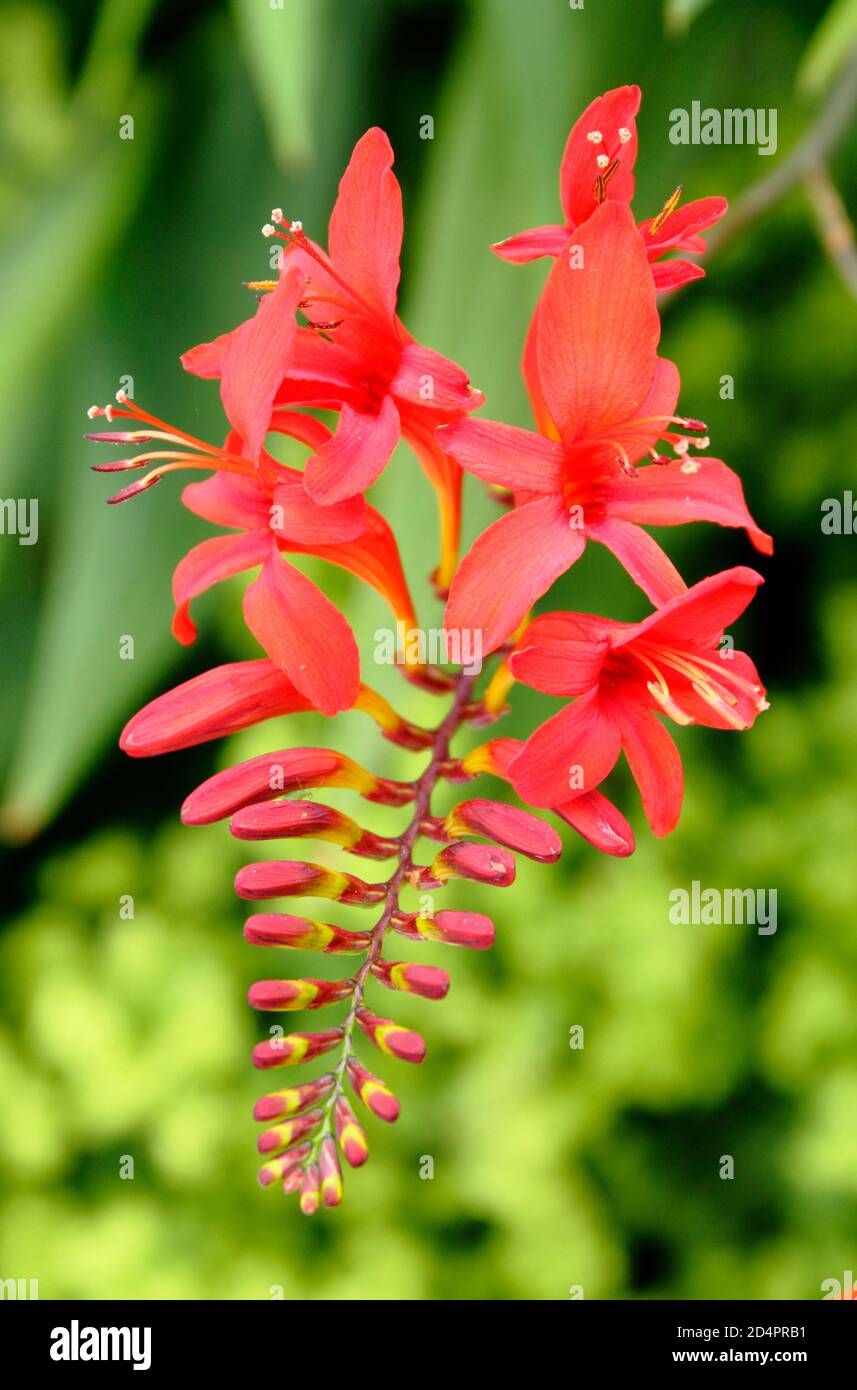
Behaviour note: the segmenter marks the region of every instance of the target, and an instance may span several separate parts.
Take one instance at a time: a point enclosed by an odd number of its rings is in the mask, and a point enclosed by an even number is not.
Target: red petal
[[[362,534],[364,522],[364,503],[361,495],[327,506],[321,506],[307,495],[301,472],[289,469],[282,481],[273,488],[272,504],[281,511],[272,510],[269,519],[270,528],[285,542],[293,539],[308,547],[318,544],[334,544],[354,540]]]
[[[270,495],[255,479],[218,471],[202,482],[187,485],[182,492],[181,501],[191,512],[214,524],[239,528],[246,531],[263,530],[270,525]]]
[[[388,137],[376,126],[370,129],[357,143],[339,186],[339,194],[330,219],[328,243],[331,259],[339,273],[374,307],[390,317],[394,315],[399,278],[399,260],[403,230],[401,190],[392,169],[394,156]]]
[[[679,751],[667,729],[651,711],[631,701],[612,700],[609,707],[621,731],[622,747],[640,792],[646,816],[655,835],[662,837],[674,830],[680,815],[683,793],[683,772]]]
[[[564,225],[543,225],[515,235],[492,245],[491,250],[499,257],[514,264],[527,263],[544,256],[558,256],[568,243],[572,229]]]
[[[700,265],[680,259],[674,259],[657,263],[651,267],[654,286],[656,293],[664,293],[681,287],[694,281],[705,277],[705,272]]]
[[[256,463],[270,423],[273,403],[279,386],[292,360],[296,329],[295,314],[305,286],[304,274],[296,268],[281,276],[275,290],[263,297],[253,318],[244,323],[229,337],[223,357],[221,377],[221,396],[226,416],[245,441],[249,457]]]
[[[411,342],[402,349],[398,369],[390,385],[390,391],[394,396],[420,408],[442,413],[455,418],[484,404],[484,395],[471,390],[467,374],[457,363],[439,353]]]
[[[192,600],[218,582],[263,563],[271,555],[272,539],[270,531],[254,531],[247,534],[220,536],[204,541],[190,550],[178,564],[173,577],[173,593],[176,606],[172,627],[174,636],[185,646],[195,641],[197,630],[189,615],[189,605]]]
[[[212,341],[200,344],[182,354],[180,360],[184,369],[190,373],[206,379],[215,379],[220,378],[224,356],[229,342],[238,328],[220,335]]]
[[[669,646],[691,645],[701,648],[715,645],[726,627],[738,618],[754,597],[756,590],[764,581],[762,576],[748,567],[736,567],[705,579],[671,600],[639,624],[629,626],[612,642],[616,650],[641,637]]]
[[[612,430],[640,415],[655,375],[660,324],[651,273],[642,241],[627,207],[608,201],[575,233],[574,242],[582,254],[582,264],[575,269],[567,255],[559,257],[550,274],[539,306],[537,351],[540,383],[550,412],[566,444],[598,437],[613,438]]]
[[[581,529],[571,527],[562,502],[553,496],[538,499],[514,510],[493,523],[477,540],[461,564],[452,586],[445,616],[446,629],[482,630],[483,652],[492,651],[516,628],[534,601],[545,593],[555,579],[570,567],[583,551],[586,542]]]
[[[686,587],[683,579],[659,544],[640,527],[625,521],[610,519],[587,525],[587,532],[590,538],[603,544],[612,552],[654,605],[659,606],[685,591]]]
[[[367,505],[364,511],[364,532],[355,540],[334,545],[304,545],[291,541],[284,542],[283,547],[287,552],[312,554],[349,571],[374,588],[386,600],[395,616],[413,627],[417,621],[394,534],[385,519],[373,508]]]
[[[699,458],[692,461],[696,471],[685,473],[685,463],[678,460],[664,465],[653,465],[640,469],[634,478],[619,478],[604,487],[604,500],[610,516],[645,525],[673,525],[696,521],[713,522],[724,526],[744,528],[756,549],[765,554],[773,553],[773,538],[758,528],[747,507],[740,479],[735,472],[719,459]]]
[[[527,430],[488,420],[473,420],[467,419],[441,428],[437,433],[440,444],[465,470],[487,482],[539,494],[556,492],[562,487],[565,452],[560,444]]]
[[[728,211],[728,202],[724,197],[708,196],[679,206],[666,219],[654,235],[649,232],[653,219],[647,219],[639,224],[639,232],[643,236],[650,261],[668,249],[700,250],[698,234],[714,225]]]
[[[630,203],[634,193],[634,167],[637,151],[637,136],[635,120],[640,104],[641,94],[638,86],[630,85],[612,90],[593,100],[571,130],[563,156],[560,174],[560,195],[567,221],[573,226],[579,226],[596,210],[595,183],[602,170],[597,166],[597,157],[604,154],[610,161],[618,157],[619,165],[607,184],[607,199],[620,203]],[[618,133],[622,127],[631,131],[631,138],[623,144]],[[603,139],[595,144],[586,138],[593,131],[601,132]]]
[[[120,739],[120,747],[131,756],[141,757],[175,751],[220,738],[274,716],[312,708],[307,699],[298,692],[282,671],[266,659],[224,664],[194,677],[150,702],[127,723]]]
[[[598,850],[619,857],[626,857],[635,851],[635,841],[632,828],[618,809],[599,791],[595,790],[563,804],[552,808],[553,812],[565,821]]]
[[[269,554],[260,575],[248,588],[244,596],[244,615],[248,626],[275,664],[285,671],[296,687],[324,714],[330,715],[353,706],[359,685],[359,655],[352,631],[344,617],[311,581],[274,552]]]
[[[518,794],[531,805],[548,807],[566,804],[577,790],[587,792],[594,790],[614,767],[620,751],[620,733],[611,711],[605,708],[596,690],[566,706],[537,729],[526,742],[522,751],[509,765],[509,775]]]
[[[605,655],[609,649],[609,641],[561,640],[532,637],[529,629],[525,638],[509,659],[510,670],[517,681],[550,695],[571,696],[582,694],[597,684]]]
[[[400,437],[400,418],[392,397],[387,393],[377,414],[361,413],[348,404],[343,405],[335,435],[306,464],[304,476],[306,490],[316,502],[326,505],[362,494],[383,472]]]

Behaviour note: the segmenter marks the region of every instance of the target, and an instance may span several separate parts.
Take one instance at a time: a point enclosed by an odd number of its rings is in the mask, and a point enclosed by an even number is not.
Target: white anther
[[[603,138],[603,133],[597,130],[594,130],[587,133],[586,139],[594,144],[602,143]]]
[[[290,231],[296,234],[301,233],[303,229],[303,225],[301,221],[295,219],[290,225]]]
[[[279,208],[274,208],[271,213],[271,219],[274,224],[281,224],[283,221],[283,211]]]
[[[624,144],[629,142],[632,136],[632,132],[626,127],[621,127],[618,131],[619,141]]]
[[[109,402],[104,408],[103,414],[109,424],[113,422],[113,406]]]
[[[680,470],[683,474],[690,475],[696,474],[700,471],[701,461],[694,458],[688,458],[681,465]]]
[[[703,451],[710,447],[710,439],[707,435],[696,439],[696,449]]]
[[[692,442],[687,438],[679,438],[673,446],[676,454],[683,455],[687,454]]]
[[[264,237],[269,238],[275,234],[275,228],[272,224],[268,223],[261,228],[261,232]]]
[[[610,163],[608,156],[604,154],[597,155],[596,163],[599,168],[605,168]]]
[[[127,393],[124,388],[119,388],[115,394],[115,398],[118,403],[123,404],[128,400]]]
[[[93,419],[98,417],[101,413],[100,407],[93,405],[86,410],[87,418]]]

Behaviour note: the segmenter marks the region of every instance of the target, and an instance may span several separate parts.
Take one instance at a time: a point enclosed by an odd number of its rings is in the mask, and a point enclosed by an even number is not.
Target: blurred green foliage
[[[206,622],[199,650],[182,656],[168,635],[170,570],[188,541],[206,534],[167,486],[115,513],[89,470],[83,410],[132,373],[140,402],[203,433],[221,431],[216,389],[181,376],[177,354],[248,313],[242,280],[267,273],[267,249],[256,231],[275,203],[320,231],[351,144],[374,121],[391,131],[406,200],[405,319],[421,338],[465,364],[498,418],[528,423],[517,357],[544,267],[508,268],[487,253],[488,242],[557,215],[556,171],[569,124],[595,93],[628,80],[643,86],[637,208],[650,213],[679,181],[688,195],[737,194],[775,164],[747,148],[676,148],[667,139],[669,110],[692,102],[778,108],[780,158],[804,132],[840,63],[851,6],[783,2],[668,6],[656,0],[569,7],[552,0],[339,0],[186,4],[109,0],[100,5],[0,4],[0,301],[10,328],[0,352],[4,495],[40,498],[39,545],[2,538],[4,828],[26,843],[4,867],[10,911],[0,942],[0,1277],[38,1278],[43,1297],[424,1299],[563,1299],[579,1284],[587,1297],[818,1298],[822,1281],[857,1267],[857,860],[857,606],[852,537],[821,535],[819,503],[853,486],[857,309],[819,248],[804,196],[797,191],[739,238],[665,314],[664,350],[681,365],[684,409],[709,420],[714,448],[741,472],[752,510],[778,540],[765,591],[736,634],[768,679],[773,710],[743,739],[682,730],[688,789],[682,824],[666,843],[647,835],[628,779],[616,786],[640,833],[631,861],[606,861],[575,839],[559,867],[521,866],[517,886],[501,894],[456,888],[456,903],[492,913],[499,943],[488,956],[403,944],[401,954],[448,965],[454,986],[444,1006],[403,999],[396,1014],[428,1035],[425,1067],[379,1066],[404,1103],[392,1130],[369,1120],[371,1163],[348,1180],[345,1206],[310,1223],[274,1192],[255,1188],[251,1103],[266,1085],[248,1063],[259,1024],[243,1003],[247,984],[279,968],[243,944],[231,875],[247,855],[220,827],[188,831],[176,820],[180,797],[213,768],[286,742],[331,741],[387,775],[412,775],[413,764],[348,714],[332,730],[310,716],[150,766],[123,761],[113,747],[124,718],[168,683],[230,656],[251,655],[234,584],[199,605]],[[779,931],[669,923],[668,892],[691,884],[777,888]],[[404,453],[376,491],[393,521],[428,624],[427,487]],[[638,617],[641,597],[595,546],[559,587],[558,604]],[[741,535],[690,527],[666,540],[688,579],[752,558]],[[324,579],[352,618],[366,653],[385,614],[374,596],[327,572]],[[832,161],[846,205],[857,206],[853,132]],[[522,690],[503,732],[525,733],[549,702]],[[468,536],[492,515],[484,494],[468,483]],[[386,684],[412,718],[429,718],[430,700]],[[325,973],[315,957],[296,956],[292,973]],[[135,661],[118,659],[123,634],[135,637]],[[722,374],[735,376],[735,400],[719,399]],[[723,1154],[735,1156],[735,1180],[718,1177]],[[134,116],[134,140],[119,140],[120,117]],[[420,1180],[421,1155],[435,1158],[434,1180]],[[423,114],[435,117],[434,140],[419,139]],[[568,1048],[573,1025],[584,1026],[585,1048]]]

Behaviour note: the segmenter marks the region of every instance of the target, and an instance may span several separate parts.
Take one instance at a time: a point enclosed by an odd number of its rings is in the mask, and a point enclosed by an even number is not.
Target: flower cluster
[[[249,1003],[266,1014],[343,1007],[341,1022],[319,1031],[272,1032],[253,1052],[260,1070],[302,1065],[329,1054],[330,1070],[263,1096],[256,1105],[262,1182],[298,1192],[304,1213],[340,1203],[343,1189],[340,1155],[355,1168],[368,1158],[367,1140],[348,1095],[389,1123],[400,1113],[394,1092],[357,1056],[360,1035],[385,1055],[419,1064],[426,1052],[422,1036],[369,1006],[369,987],[442,999],[450,983],[443,969],[385,957],[389,935],[485,950],[494,941],[494,924],[478,912],[433,909],[433,895],[455,878],[506,887],[515,880],[515,852],[546,863],[561,855],[560,836],[542,818],[502,801],[468,796],[443,817],[431,810],[436,788],[498,776],[530,807],[546,808],[601,852],[624,857],[635,849],[632,828],[600,787],[624,751],[655,835],[673,830],[681,810],[683,767],[662,719],[745,730],[767,704],[751,659],[722,640],[763,579],[740,566],[689,587],[646,527],[705,521],[743,529],[756,549],[769,555],[772,542],[749,515],[737,475],[708,453],[703,422],[678,414],[679,369],[659,354],[658,296],[703,274],[697,264],[664,253],[704,249],[701,233],[725,212],[725,200],[709,197],[681,206],[678,189],[656,216],[637,223],[631,211],[640,90],[626,86],[595,100],[571,130],[559,174],[564,223],[514,235],[493,249],[509,262],[554,258],[524,346],[523,370],[536,428],[528,430],[472,416],[485,402],[458,364],[415,341],[397,315],[403,204],[387,136],[373,128],[358,142],[340,185],[324,248],[277,208],[262,231],[281,242],[277,280],[250,282],[259,299],[252,318],[182,357],[187,371],[217,381],[229,429],[221,446],[166,424],[121,392],[115,405],[89,410],[112,427],[89,438],[132,447],[131,456],[96,466],[101,471],[146,470],[109,500],[121,502],[183,468],[211,475],[184,488],[183,504],[224,531],[194,547],[175,569],[173,630],[180,643],[195,640],[190,603],[213,584],[247,570],[258,572],[244,592],[244,620],[265,655],[208,670],[152,701],[127,724],[120,745],[135,758],[183,749],[285,714],[361,710],[392,743],[425,758],[413,781],[385,779],[332,748],[287,746],[214,775],[185,800],[181,819],[191,826],[228,820],[233,836],[248,841],[311,839],[331,842],[359,859],[393,864],[383,882],[304,860],[263,860],[240,869],[235,892],[252,903],[305,896],[363,908],[373,917],[365,931],[281,912],[254,912],[243,931],[253,946],[313,951],[358,962],[343,978],[264,979],[251,987]],[[407,630],[417,623],[394,532],[365,496],[402,440],[412,449],[438,498],[440,546],[433,582],[446,607],[445,630],[478,632],[496,667],[479,691],[477,674],[404,659],[403,675],[446,701],[435,728],[416,726],[362,679],[357,641],[343,613],[287,557],[313,555],[343,568],[377,590]],[[592,540],[611,550],[653,608],[636,624],[577,612],[530,612]],[[516,681],[565,700],[561,708],[525,740],[493,737],[457,757],[450,749],[456,733],[498,720]],[[347,788],[369,803],[408,809],[401,834],[379,834],[306,793],[319,788]],[[463,471],[487,482],[503,511],[458,563]],[[303,469],[285,466],[266,447],[278,433],[306,448]],[[421,893],[421,911],[401,905],[407,889]],[[434,846],[424,863],[414,857],[423,842]]]

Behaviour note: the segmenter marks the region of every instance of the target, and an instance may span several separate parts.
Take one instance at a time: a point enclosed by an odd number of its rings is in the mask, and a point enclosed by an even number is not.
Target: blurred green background
[[[747,737],[680,730],[688,783],[683,820],[668,842],[652,840],[627,777],[612,783],[639,834],[634,858],[608,861],[571,836],[560,866],[520,865],[517,885],[504,893],[454,888],[454,903],[491,912],[499,941],[489,955],[401,947],[453,973],[447,1003],[396,1002],[396,1018],[426,1032],[430,1056],[420,1070],[379,1058],[404,1110],[392,1130],[368,1118],[371,1162],[348,1180],[344,1207],[306,1222],[291,1199],[257,1189],[251,1104],[267,1087],[248,1057],[265,1024],[244,1005],[245,986],[263,974],[335,973],[315,957],[270,958],[244,944],[231,875],[248,856],[221,827],[189,831],[177,822],[181,797],[215,768],[281,745],[329,741],[390,776],[417,768],[352,714],[330,727],[310,716],[151,763],[126,761],[115,746],[123,722],[146,698],[215,662],[256,653],[240,622],[240,580],[201,601],[202,638],[188,654],[169,637],[171,567],[210,528],[182,511],[171,483],[117,511],[103,505],[109,484],[90,473],[84,408],[110,399],[127,374],[142,405],[205,436],[223,433],[216,386],[183,376],[177,354],[244,318],[253,304],[240,282],[268,274],[268,247],[257,231],[276,203],[320,237],[350,146],[370,123],[390,131],[406,203],[402,315],[419,338],[464,363],[496,418],[529,423],[517,359],[545,267],[511,268],[489,254],[489,242],[558,215],[557,169],[569,125],[595,94],[626,81],[643,86],[636,213],[650,216],[680,181],[687,196],[738,195],[781,163],[822,110],[857,32],[854,0],[637,1],[493,0],[204,0],[32,0],[0,6],[0,133],[2,497],[39,498],[39,544],[0,537],[3,631],[2,742],[5,924],[0,940],[0,1278],[38,1278],[41,1297],[376,1299],[565,1299],[576,1285],[590,1298],[819,1298],[821,1282],[857,1268],[857,803],[857,591],[853,536],[823,536],[819,506],[855,483],[857,304],[821,248],[806,192],[798,186],[709,260],[709,277],[665,306],[663,350],[680,363],[683,409],[710,422],[713,452],[739,470],[755,517],[777,537],[766,588],[735,634],[767,679],[773,709]],[[424,581],[434,557],[429,488],[404,452],[376,491],[394,522],[426,624],[439,622]],[[779,931],[761,937],[749,926],[672,926],[667,894],[697,878],[704,886],[777,888]],[[668,112],[691,104],[777,108],[779,151],[671,145]],[[557,604],[635,618],[646,606],[610,556],[593,546],[556,593]],[[756,562],[742,534],[695,526],[663,537],[689,582],[725,565]],[[386,615],[378,599],[328,570],[324,580],[352,618],[366,654]],[[850,127],[830,159],[845,204],[857,208],[857,141]],[[525,733],[549,703],[521,690],[501,733]],[[432,700],[369,670],[411,718],[431,718]],[[468,536],[492,516],[487,498],[468,479]],[[584,1026],[584,1050],[568,1048],[571,1026]],[[735,377],[734,401],[719,398],[722,375]],[[735,1157],[734,1181],[718,1176],[724,1154]],[[122,1156],[134,1158],[134,1181],[119,1179]],[[419,1178],[421,1156],[434,1157],[434,1179]],[[134,660],[119,659],[122,637],[134,637]]]

